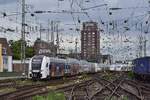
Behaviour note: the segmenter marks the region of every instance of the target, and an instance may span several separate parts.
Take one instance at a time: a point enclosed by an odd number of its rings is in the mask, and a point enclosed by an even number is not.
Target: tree
[[[11,47],[13,54],[13,59],[20,60],[21,58],[21,40],[15,41],[11,40],[8,42]],[[32,46],[27,46],[26,44],[26,58],[29,58],[33,56],[34,55],[34,51]]]
[[[32,46],[27,46],[26,49],[26,58],[30,58],[34,56],[34,50]]]
[[[21,58],[21,40],[17,40],[19,41],[12,41],[8,43],[11,43],[11,47],[13,55],[13,59],[20,60]]]

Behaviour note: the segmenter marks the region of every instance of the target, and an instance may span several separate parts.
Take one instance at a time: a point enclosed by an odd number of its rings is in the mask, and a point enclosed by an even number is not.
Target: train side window
[[[142,64],[139,65],[142,67],[144,67],[144,65]]]
[[[48,67],[48,63],[47,62],[46,67]]]

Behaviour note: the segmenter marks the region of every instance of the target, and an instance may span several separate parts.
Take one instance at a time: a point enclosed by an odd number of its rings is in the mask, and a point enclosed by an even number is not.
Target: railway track
[[[16,86],[16,81],[12,80],[8,80],[10,79],[6,80],[1,80],[0,83],[0,89],[8,87],[6,88],[10,87],[8,88]]]
[[[143,83],[136,82],[135,80],[130,80],[126,78],[127,77],[121,75],[117,77],[118,78],[112,80],[108,80],[104,78],[105,76],[100,77],[97,75],[95,75],[91,80],[87,81],[84,82],[79,84],[73,85],[69,87],[64,88],[64,90],[62,89],[59,91],[63,91],[65,94],[67,100],[122,100],[126,98],[126,99],[133,100],[150,100],[150,87],[146,85]]]
[[[70,85],[56,89],[55,91],[58,92],[64,92],[65,96],[66,96],[66,100],[114,100],[122,100],[125,98],[127,98],[129,100],[150,100],[150,85],[134,80],[127,79],[126,76],[124,76],[120,74],[114,74],[114,77],[110,79],[106,79],[109,75],[106,76],[105,74],[94,74],[96,75],[91,75],[91,78],[87,80],[78,81],[77,83],[72,83],[74,84]],[[11,92],[3,94],[0,94],[0,100],[32,100],[32,96],[33,97],[37,95],[46,95],[49,93],[49,89],[46,87],[52,84],[65,83],[64,80],[56,80],[54,81],[46,82],[43,84],[37,84],[21,86],[14,86],[16,89],[16,91]],[[9,83],[8,79],[7,81],[0,82],[0,84]],[[14,82],[13,85],[12,84],[9,86],[17,85]],[[68,81],[68,79],[65,80]]]
[[[33,97],[32,96],[40,94],[47,93],[48,91],[46,87],[48,84],[44,84],[46,85],[33,85],[23,86],[19,89],[15,91],[7,93],[0,95],[0,100],[26,100],[27,98],[30,99],[28,98],[32,99],[29,97]]]
[[[49,81],[41,81],[41,83],[40,84],[36,84],[36,82],[33,82],[32,85],[21,85],[15,84],[15,86],[13,86],[12,87],[16,89],[16,91],[6,93],[2,94],[0,94],[0,100],[32,100],[32,96],[33,97],[37,95],[44,95],[48,94],[49,90],[47,87],[49,86],[53,86],[54,84],[54,86],[58,84],[63,84],[69,82],[69,80],[72,81],[82,79],[80,80],[84,80],[82,78],[72,77],[70,78],[66,78],[65,80],[61,79],[57,79]],[[10,84],[9,83],[9,86],[12,86]],[[4,83],[4,82],[5,81],[1,82]]]

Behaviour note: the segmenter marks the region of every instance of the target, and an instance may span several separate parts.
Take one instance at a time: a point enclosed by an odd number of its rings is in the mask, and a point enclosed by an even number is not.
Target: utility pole
[[[146,35],[145,33],[144,44],[144,56],[147,56],[147,41],[149,40],[146,39]],[[148,15],[148,21],[150,18],[150,11],[149,9],[148,13],[149,17]],[[149,8],[150,6],[150,0],[148,2],[149,4]],[[147,29],[147,31],[148,31],[148,30]]]
[[[22,0],[22,23],[21,36],[21,67],[23,67],[23,73],[26,74],[25,69],[25,47],[26,49],[25,44],[26,44],[25,41],[25,12],[26,14],[25,9],[25,0]]]
[[[56,26],[57,37],[56,41],[57,47],[57,53],[60,53],[59,48],[59,44],[60,46],[59,41],[59,33],[58,22]]]
[[[48,30],[47,41],[50,42],[50,20],[48,18]]]
[[[78,45],[78,39],[76,37],[75,42],[75,51],[76,59],[78,59],[77,49]]]
[[[40,41],[42,38],[42,34],[41,36],[42,30],[42,24],[40,24]]]
[[[139,57],[142,57],[143,45],[142,44],[143,40],[143,36],[141,34],[139,37]]]
[[[144,43],[144,57],[147,56],[147,41],[145,36]]]
[[[54,47],[54,21],[51,21],[51,42]]]

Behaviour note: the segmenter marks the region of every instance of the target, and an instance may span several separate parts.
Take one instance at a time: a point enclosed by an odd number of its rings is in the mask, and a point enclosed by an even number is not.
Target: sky
[[[55,11],[60,11],[64,10],[71,11],[75,11],[84,12],[80,9],[82,8],[86,8],[93,7],[99,5],[107,4],[107,6],[104,6],[98,7],[94,9],[84,10],[89,13],[87,14],[89,15],[83,14],[67,14],[57,13],[35,14],[35,17],[31,17],[30,14],[26,14],[27,21],[31,24],[37,24],[42,23],[43,27],[48,27],[48,19],[51,20],[60,21],[59,28],[63,30],[65,30],[60,32],[60,38],[64,40],[61,44],[61,48],[63,48],[67,50],[70,50],[75,48],[75,44],[74,42],[77,37],[79,41],[78,47],[78,51],[80,51],[80,32],[75,31],[76,28],[82,29],[82,22],[88,21],[92,19],[94,21],[98,22],[99,24],[100,29],[102,29],[105,31],[100,33],[101,35],[101,52],[104,54],[117,54],[116,58],[120,58],[121,57],[125,58],[127,55],[129,59],[133,54],[135,58],[135,56],[137,51],[136,51],[138,43],[137,38],[139,34],[143,34],[144,33],[140,31],[140,24],[136,30],[135,27],[135,23],[139,22],[143,23],[148,20],[147,15],[146,15],[149,8],[141,8],[144,7],[148,7],[148,0],[65,0],[61,1],[55,0],[26,0],[27,7],[28,11],[33,12],[39,10],[48,11],[46,10]],[[21,0],[0,0],[0,13],[7,12],[8,14],[12,14],[16,12],[21,12]],[[16,16],[14,16],[7,18],[2,18],[0,17],[1,24],[0,25],[3,26],[8,27],[12,27],[11,24],[10,24],[6,25],[5,20],[8,20],[12,22],[17,23],[16,26],[18,26],[20,22],[20,15]],[[39,33],[35,33],[33,32],[26,38],[29,39],[33,42],[38,36],[39,38]],[[106,24],[107,24],[113,21],[117,22],[117,28],[113,30],[112,31],[112,26],[108,25],[108,28]],[[9,34],[3,34],[3,36],[8,38],[11,39],[15,39],[20,37],[19,33],[14,35],[15,36],[11,38]],[[114,7],[120,7],[125,9],[119,10],[112,11],[108,9]],[[130,31],[124,32],[124,27],[131,27]],[[46,41],[46,36],[46,32],[42,34],[42,39]],[[123,41],[127,39],[131,39],[129,40],[133,42],[131,43],[124,43]],[[127,24],[127,25],[123,23],[125,19],[130,21]],[[128,49],[124,49],[128,47],[129,46],[133,49],[128,52],[127,53]],[[70,1],[74,1],[74,2],[71,9],[71,5]],[[146,48],[150,49],[149,42],[148,40],[148,47]],[[146,25],[144,26],[143,24],[143,29],[146,29]],[[144,15],[144,18],[143,16],[137,17],[135,17],[140,15]],[[101,22],[105,22],[104,26],[103,24],[102,26]],[[150,35],[148,34],[146,35],[147,39]],[[111,14],[113,15],[109,15],[109,12],[113,13]],[[142,7],[137,9],[134,9],[138,7]],[[78,21],[79,19],[81,22],[80,24]],[[149,50],[147,54],[150,54]],[[12,24],[14,27],[15,25]]]

